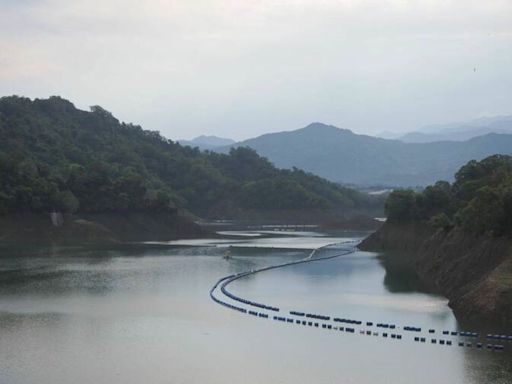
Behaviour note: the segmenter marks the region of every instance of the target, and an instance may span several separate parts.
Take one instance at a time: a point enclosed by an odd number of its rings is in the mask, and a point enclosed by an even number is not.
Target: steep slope
[[[196,149],[182,146],[164,138],[157,132],[147,131],[138,126],[122,123],[101,107],[95,106],[88,112],[76,109],[72,103],[59,97],[32,100],[18,97],[4,97],[0,102],[0,214],[64,212],[85,214],[174,213],[178,211],[186,211],[203,217],[228,218],[232,214],[240,215],[245,211],[293,210],[323,212],[336,212],[340,215],[353,215],[367,210],[378,211],[380,203],[370,197],[299,170],[279,170],[252,150],[244,148],[233,150],[229,154],[203,153]]]
[[[497,153],[507,154],[512,152],[512,135],[490,134],[462,142],[406,143],[396,140],[390,140],[356,134],[348,130],[318,123],[313,123],[304,128],[293,131],[268,134],[238,143],[233,146],[247,146],[254,149],[262,156],[266,157],[278,167],[289,168],[296,167],[337,182],[372,185],[408,186],[427,185],[440,179],[451,180],[456,169],[471,159],[480,159],[486,156]]]
[[[459,315],[466,319],[486,319],[512,325],[512,157],[495,155],[478,162],[471,161],[457,172],[454,183],[439,182],[419,193],[409,190],[396,190],[389,195],[386,205],[388,220],[384,226],[365,240],[360,247],[365,250],[378,251],[401,251],[404,259],[413,261],[419,274],[429,285],[438,290],[450,299],[450,304]]]

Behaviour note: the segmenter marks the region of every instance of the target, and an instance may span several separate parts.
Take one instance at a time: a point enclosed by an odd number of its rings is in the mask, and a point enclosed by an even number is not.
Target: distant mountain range
[[[414,143],[422,143],[440,141],[463,141],[490,133],[499,133],[512,134],[512,116],[496,116],[494,117],[486,117],[464,122],[426,126],[416,131],[409,132],[405,134],[389,132],[384,132],[377,136],[390,139],[397,139],[405,142]]]
[[[281,168],[300,168],[336,182],[366,186],[371,185],[394,186],[422,186],[433,183],[438,180],[452,180],[454,172],[468,161],[474,159],[478,160],[493,154],[512,154],[512,135],[491,133],[472,138],[466,141],[446,141],[426,143],[408,143],[401,141],[356,134],[349,130],[319,123],[313,123],[303,128],[291,131],[271,133],[216,149],[220,152],[227,152],[232,147],[249,146]]]
[[[181,145],[185,145],[193,147],[197,147],[203,150],[210,150],[218,147],[227,146],[235,143],[235,141],[231,139],[214,136],[201,135],[191,140],[177,140]]]

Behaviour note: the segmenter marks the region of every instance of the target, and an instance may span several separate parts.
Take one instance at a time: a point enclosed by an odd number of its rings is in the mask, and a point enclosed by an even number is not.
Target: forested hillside
[[[154,131],[143,130],[140,126],[120,122],[107,111],[98,106],[91,107],[91,112],[76,109],[72,103],[59,97],[32,100],[13,96],[0,98],[0,214],[19,212],[41,213],[55,211],[87,213],[176,211],[178,207],[198,215],[206,215],[217,206],[233,206],[243,209],[339,209],[349,212],[356,212],[361,209],[378,209],[380,203],[365,195],[296,169],[280,170],[248,148],[232,149],[229,154],[206,153],[172,142]]]
[[[425,284],[449,298],[451,306],[459,317],[465,320],[488,320],[505,324],[510,327],[512,321],[512,156],[496,155],[478,161],[470,161],[458,171],[452,184],[441,181],[419,193],[409,190],[396,190],[390,194],[386,202],[387,222],[360,245],[362,249],[374,251],[387,251],[413,265]]]
[[[438,228],[447,229],[457,226],[472,235],[488,235],[499,236],[512,234],[512,157],[504,155],[494,155],[479,162],[471,161],[461,168],[456,174],[454,184],[440,181],[419,193],[409,190],[394,190],[387,199],[385,207],[389,222],[409,222],[414,221],[427,222]]]

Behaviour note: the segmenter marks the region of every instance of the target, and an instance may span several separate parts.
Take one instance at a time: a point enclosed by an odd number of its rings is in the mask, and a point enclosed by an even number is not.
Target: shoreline
[[[476,321],[483,321],[508,327],[512,326],[512,284],[506,280],[512,276],[512,240],[506,238],[472,237],[456,229],[449,231],[436,231],[427,225],[399,224],[386,223],[383,227],[366,238],[359,246],[361,250],[377,252],[399,252],[405,262],[411,263],[421,279],[429,288],[448,298],[450,306],[459,320],[468,323]]]

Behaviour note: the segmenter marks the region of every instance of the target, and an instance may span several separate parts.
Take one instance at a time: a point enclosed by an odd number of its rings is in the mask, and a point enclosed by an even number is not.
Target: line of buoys
[[[491,334],[487,334],[486,337],[487,339],[491,339],[505,341],[512,341],[512,336],[506,335]]]
[[[377,322],[376,327],[390,329],[395,329],[395,325],[392,324],[378,323]],[[367,324],[368,326],[368,323]]]
[[[258,312],[244,309],[222,301],[214,296],[213,292],[221,282],[229,278],[229,276],[218,281],[218,283],[210,290],[210,295],[214,301],[231,309],[257,317],[264,318],[268,318],[268,314]],[[493,351],[504,351],[504,345],[476,343],[475,346],[478,349],[485,349]],[[355,333],[355,328],[334,327],[330,324],[322,323],[322,328],[324,329],[340,331],[344,331],[348,333]],[[438,342],[436,339],[431,339],[431,343],[449,346],[452,346],[452,341],[440,339]],[[294,319],[280,316],[274,316],[273,319],[286,323],[294,323]],[[294,324],[300,324],[309,326],[319,327],[319,323],[314,323],[311,321],[304,321],[296,320]],[[397,334],[393,334],[383,333],[381,337],[401,340],[403,335]],[[470,332],[459,332],[458,336],[475,337],[479,334]],[[369,330],[361,330],[360,333],[369,336],[378,336],[378,332],[373,332]],[[457,342],[459,347],[472,347],[472,343]],[[504,335],[494,335],[488,334],[487,338],[497,338],[505,340]],[[422,337],[415,337],[414,341],[422,343],[426,343],[426,338]],[[418,328],[409,326],[403,328],[405,330],[418,332]],[[453,332],[443,331],[443,334],[453,336],[457,335],[457,332]],[[372,326],[373,322],[366,322],[367,326]],[[385,328],[385,325],[379,323],[376,325]],[[296,316],[298,315],[292,311],[290,313]],[[334,321],[343,319],[333,318]],[[323,317],[327,317],[329,316],[317,315]]]
[[[229,308],[240,312],[245,313],[247,312],[246,309],[239,307],[233,305],[222,301],[218,299],[215,297],[211,298],[216,302],[224,306]]]
[[[431,339],[431,344],[437,344],[449,346],[453,345],[451,340],[438,339],[440,340],[435,339]],[[485,345],[485,349],[496,351],[501,351],[505,350],[503,345],[493,344],[489,344]],[[474,345],[470,342],[466,342],[460,341],[456,344],[460,347],[465,347],[470,348]],[[416,342],[425,342],[425,339],[420,337],[415,337],[414,340]],[[482,349],[484,348],[484,344],[482,343],[476,343],[475,346],[478,349]]]
[[[335,322],[340,322],[350,324],[361,325],[362,323],[362,321],[347,319],[334,317],[333,320]]]
[[[226,287],[233,282],[241,278],[261,272],[284,267],[294,265],[322,260],[326,260],[335,258],[355,252],[355,247],[343,250],[342,253],[337,254],[314,259],[308,257],[300,260],[261,268],[256,270],[253,270],[232,275],[222,279],[221,292],[231,299],[242,303],[248,305],[268,310],[279,312],[279,308],[272,306],[251,301],[237,296],[228,291]],[[318,317],[318,319],[328,320],[326,317],[322,318]]]
[[[210,293],[210,297],[217,303],[226,307],[237,311],[242,313],[246,313],[248,311],[244,308],[238,307],[223,301],[217,298],[214,294],[214,292],[217,288],[220,283],[224,281],[233,277],[235,275],[231,275],[222,278],[217,281],[215,285],[211,288]]]
[[[443,335],[447,335],[456,336],[459,334],[457,331],[450,331],[452,332],[444,330],[442,333]],[[460,332],[460,335],[464,334],[466,332]]]
[[[221,292],[228,297],[233,300],[252,306],[272,311],[279,312],[279,308],[271,306],[264,304],[257,303],[246,299],[241,298],[233,294],[226,290],[226,285],[237,279],[244,276],[245,275],[236,275],[228,279],[221,284]]]
[[[210,295],[213,301],[230,309],[257,317],[268,319],[269,315],[264,313],[246,309],[221,300],[215,296],[214,291],[220,286],[220,291],[227,297],[233,300],[250,306],[257,307],[262,309],[277,312],[281,310],[277,307],[259,303],[246,299],[237,296],[228,291],[226,287],[235,280],[260,272],[292,265],[309,262],[331,259],[355,252],[355,247],[338,254],[314,259],[308,258],[293,262],[282,264],[230,275],[220,279],[216,283],[210,290]],[[282,322],[292,324],[300,324],[318,328],[321,324],[310,321],[297,320],[280,316],[274,316],[273,319]],[[331,317],[326,315],[322,315],[297,311],[290,311],[289,314],[293,316],[304,317],[326,321],[330,321]],[[478,338],[479,334],[475,332],[463,331],[445,331],[441,332],[447,336],[454,336]],[[476,349],[485,349],[500,351],[504,350],[504,346],[497,344],[491,344],[475,343]],[[337,327],[323,322],[321,325],[323,329],[342,331],[349,333],[355,333],[355,329],[347,327]],[[362,321],[336,317],[332,317],[332,321],[337,322],[356,325],[363,325]],[[487,334],[486,339],[505,341],[512,341],[512,336],[507,335]],[[431,339],[431,344],[452,345],[452,340]],[[375,326],[379,328],[390,329],[396,329],[396,325],[384,323],[376,323]],[[412,332],[421,332],[422,328],[413,326],[405,326],[402,330]],[[402,335],[398,334],[390,334],[386,333],[382,333],[382,337],[387,338],[388,336],[393,339],[402,339]],[[380,333],[368,330],[360,332],[360,334],[378,336]],[[415,337],[414,340],[421,343],[426,343],[426,337]],[[471,347],[473,343],[465,343],[459,340],[458,345],[461,346]],[[373,321],[365,321],[366,326],[370,327],[374,326]],[[427,331],[431,334],[436,332],[434,328]]]
[[[463,337],[467,337],[478,338],[479,336],[479,334],[475,332],[468,332],[463,331],[459,332],[459,335]]]

